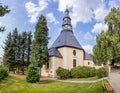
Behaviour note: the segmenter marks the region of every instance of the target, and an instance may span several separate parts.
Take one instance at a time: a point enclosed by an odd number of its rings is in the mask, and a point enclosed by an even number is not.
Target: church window
[[[73,67],[76,67],[76,59],[73,59]]]
[[[46,66],[46,68],[49,69],[49,63],[47,61]]]
[[[73,55],[76,56],[76,52],[77,51],[73,50]]]
[[[88,62],[88,65],[90,65],[90,62]]]

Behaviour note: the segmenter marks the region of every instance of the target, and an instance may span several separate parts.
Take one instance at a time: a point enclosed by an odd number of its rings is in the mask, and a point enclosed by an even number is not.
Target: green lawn
[[[10,76],[4,80],[0,82],[0,93],[104,93],[106,92],[102,92],[101,82],[86,84],[80,84],[70,83],[66,83],[55,81],[49,80],[45,81],[49,83],[47,84],[32,84],[25,81],[25,77],[23,76]]]
[[[95,77],[83,78],[70,78],[67,80],[78,81],[87,81],[98,80],[98,77],[96,75]]]

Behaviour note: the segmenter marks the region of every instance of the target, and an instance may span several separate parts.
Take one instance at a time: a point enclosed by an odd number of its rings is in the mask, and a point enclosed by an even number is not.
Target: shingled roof
[[[62,56],[59,52],[55,47],[53,47],[49,49],[49,55],[50,57],[54,56],[62,58]]]
[[[83,49],[75,37],[72,31],[66,30],[63,31],[62,30],[60,34],[53,44],[52,47],[57,47],[55,48],[62,47],[66,47],[64,46],[78,48],[79,49]]]
[[[72,32],[71,18],[70,18],[68,9],[66,9],[65,14],[63,19],[62,30],[60,34],[53,44],[49,50],[49,56],[51,56],[62,57],[58,50],[57,49],[57,48],[64,47],[70,47],[80,49],[84,51],[85,50],[81,47],[80,43],[79,43],[74,35],[73,30]],[[84,59],[89,60],[91,60],[90,56],[86,53],[84,55]]]
[[[84,55],[84,60],[92,60],[92,59],[89,54],[85,52]]]

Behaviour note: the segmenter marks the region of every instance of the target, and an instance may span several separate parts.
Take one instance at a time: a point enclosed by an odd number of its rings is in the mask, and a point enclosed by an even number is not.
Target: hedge
[[[68,69],[66,69],[59,67],[56,71],[57,77],[58,75],[60,79],[66,79],[70,77],[70,73]]]
[[[97,71],[97,74],[98,78],[107,77],[108,75],[108,73],[107,68],[103,67],[101,69],[100,67]]]
[[[96,69],[94,67],[82,66],[77,66],[79,67],[72,68],[71,71],[71,77],[74,78],[83,78],[92,77],[96,76]]]
[[[3,66],[0,66],[0,81],[4,79],[8,76],[8,68]]]
[[[60,79],[75,78],[85,78],[97,76],[99,78],[105,77],[108,76],[108,73],[106,68],[104,67],[97,69],[93,68],[95,67],[82,66],[78,66],[73,68],[69,71],[70,70],[66,69],[59,67],[56,71],[57,75]]]

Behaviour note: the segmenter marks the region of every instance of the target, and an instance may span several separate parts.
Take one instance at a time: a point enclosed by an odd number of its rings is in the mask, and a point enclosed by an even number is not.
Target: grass
[[[118,73],[120,74],[120,70]]]
[[[48,80],[44,81],[49,83],[45,84],[40,84],[30,83],[26,82],[25,78],[26,77],[17,75],[13,76],[14,75],[10,76],[4,80],[0,82],[0,93],[107,93],[102,91],[101,82],[93,83],[89,83],[85,84],[87,83],[83,84],[85,83],[81,84],[80,82],[80,84],[72,83],[66,83],[50,80]]]
[[[96,75],[95,77],[83,78],[70,78],[67,80],[78,81],[87,81],[98,80],[98,77]]]

